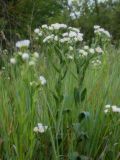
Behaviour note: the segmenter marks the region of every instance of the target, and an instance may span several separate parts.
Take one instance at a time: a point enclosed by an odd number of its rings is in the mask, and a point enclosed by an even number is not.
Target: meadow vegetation
[[[90,46],[84,41],[84,37],[79,28],[70,27],[65,24],[57,23],[49,25],[42,25],[41,27],[34,29],[31,40],[22,40],[17,42],[12,56],[10,56],[7,50],[1,50],[2,68],[0,72],[0,147],[0,155],[1,159],[10,160],[61,160],[59,159],[68,160],[120,160],[120,143],[119,137],[120,129],[119,125],[120,121],[119,116],[120,112],[119,103],[120,90],[119,83],[119,56],[119,50],[114,47],[111,43],[112,36],[109,32],[97,25],[94,26],[94,37]]]

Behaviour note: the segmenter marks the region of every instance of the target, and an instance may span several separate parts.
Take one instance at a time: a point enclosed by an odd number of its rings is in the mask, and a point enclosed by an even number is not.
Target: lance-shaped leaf
[[[87,93],[87,89],[85,87],[81,93],[81,96],[80,97],[82,103],[85,99]]]

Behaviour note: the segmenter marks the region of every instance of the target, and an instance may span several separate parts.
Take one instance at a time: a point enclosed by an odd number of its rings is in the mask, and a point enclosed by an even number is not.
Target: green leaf
[[[81,101],[82,103],[85,99],[87,93],[87,89],[85,87],[81,93]]]
[[[80,101],[83,102],[84,101],[87,93],[87,89],[85,88],[81,91],[80,92],[80,88],[76,88],[75,86],[74,91],[74,96],[75,102],[77,105]]]

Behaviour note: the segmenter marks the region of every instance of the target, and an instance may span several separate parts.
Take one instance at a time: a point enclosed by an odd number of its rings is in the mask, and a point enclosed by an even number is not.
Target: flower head
[[[95,53],[95,50],[92,48],[90,48],[89,51],[92,55],[93,54]]]
[[[42,124],[43,123],[38,123],[36,127],[34,127],[33,131],[37,133],[44,133],[48,128],[49,127]]]
[[[41,29],[37,28],[33,31],[37,34],[41,31],[39,30]]]
[[[45,85],[47,82],[45,78],[41,75],[39,78],[39,79],[41,83],[41,85]]]
[[[98,47],[95,49],[97,53],[102,53],[104,51],[99,47]]]
[[[23,53],[22,55],[22,59],[25,61],[29,59],[29,54],[27,53]]]
[[[39,53],[38,52],[34,52],[33,55],[35,58],[39,58]]]
[[[113,106],[111,105],[105,105],[105,109],[104,112],[106,113],[112,111],[113,112],[120,113],[120,108],[118,106],[114,105]]]
[[[11,64],[16,64],[16,59],[15,58],[11,58],[10,61]]]
[[[89,46],[84,46],[84,49],[87,50],[89,49]]]
[[[43,30],[44,29],[48,29],[48,27],[45,23],[44,25],[42,25]]]
[[[99,29],[101,27],[98,25],[94,25],[94,29]]]
[[[29,47],[30,43],[30,40],[21,40],[23,41],[19,41],[16,43],[16,47],[19,48],[25,47]]]

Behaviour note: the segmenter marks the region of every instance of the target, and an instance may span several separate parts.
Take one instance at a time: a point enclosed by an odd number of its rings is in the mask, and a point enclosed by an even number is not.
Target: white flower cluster
[[[72,60],[74,59],[74,55],[69,54],[65,55],[67,56],[67,59]]]
[[[43,133],[47,131],[48,127],[48,126],[43,125],[42,123],[38,123],[36,127],[34,127],[33,131],[37,133]]]
[[[29,47],[30,43],[30,40],[20,40],[22,41],[18,41],[16,44],[16,47],[19,48],[25,47]]]
[[[71,19],[74,20],[79,18],[80,16],[80,11],[74,11],[76,12],[71,12],[70,15]]]
[[[82,49],[80,49],[79,52],[80,56],[83,57],[87,57],[88,56],[88,52]]]
[[[34,31],[35,34],[39,37],[41,37],[43,34],[42,30],[38,28],[37,27]]]
[[[54,23],[56,24],[52,24],[49,26],[45,24],[44,26],[43,24],[41,28],[43,29],[47,29],[52,31],[55,30],[66,29],[67,27],[67,25],[66,24]]]
[[[94,32],[95,34],[104,35],[108,37],[109,38],[111,38],[111,36],[109,32],[103,28],[102,29],[99,25],[95,25],[94,28]]]
[[[47,29],[48,31],[47,35],[46,37],[46,33],[44,39],[43,38],[43,43],[57,41],[61,43],[66,43],[64,42],[70,43],[79,42],[83,41],[83,35],[84,34],[80,33],[80,30],[76,28],[72,27],[68,27],[66,24],[62,24],[57,23],[53,24],[50,26],[46,25],[42,25],[43,33],[44,33]],[[59,33],[57,32],[53,33],[53,31],[57,30],[61,30],[59,29],[65,29],[61,32],[63,33],[59,32]],[[38,33],[39,33],[39,30],[36,29]],[[52,34],[51,32],[52,30]],[[44,30],[45,28],[45,31]],[[66,31],[68,32],[65,32]]]
[[[95,48],[96,52],[99,53],[103,53],[103,49],[102,51],[101,47],[99,47]]]
[[[23,55],[21,56],[24,61],[30,60],[29,59],[29,54],[25,52],[21,54]]]
[[[97,66],[101,65],[101,61],[99,59],[95,59],[97,60],[94,60],[91,62],[93,66]]]
[[[69,43],[76,42],[80,41],[79,42],[83,41],[83,34],[78,31],[80,30],[76,29],[75,31],[75,28],[70,28],[72,29],[68,32],[63,33],[62,35],[63,39],[62,37],[60,40],[61,43],[68,42]],[[68,29],[70,29],[69,27]]]
[[[80,13],[80,11],[81,1],[75,0],[77,1],[73,0],[68,0],[68,4],[69,8],[68,9],[70,12],[70,16],[72,20],[78,19],[80,16],[81,11]]]
[[[39,78],[39,79],[41,83],[41,85],[45,85],[47,82],[44,76],[41,75]]]
[[[31,57],[30,61],[29,62],[29,66],[35,66],[36,62],[37,61],[39,57],[39,53],[38,52],[34,52]]]
[[[84,49],[81,49],[78,51],[80,55],[80,57],[88,57],[86,56],[91,55],[103,53],[103,51],[100,47],[94,48],[88,48],[90,47],[85,45],[83,48]]]
[[[104,112],[107,113],[111,111],[114,112],[120,113],[120,107],[118,107],[115,105],[111,106],[113,105],[106,104],[108,105],[105,105],[105,109]]]
[[[35,65],[37,60],[39,57],[39,53],[37,52],[32,53],[34,54],[30,54],[27,50],[26,52],[21,50],[22,51],[18,51],[17,54],[15,52],[15,57],[10,58],[10,63],[14,65],[17,63],[17,58],[20,57],[21,57],[22,60],[26,62],[29,62],[27,63],[31,66],[34,66]],[[16,47],[20,48],[25,47],[29,47],[30,43],[30,41],[28,40],[21,40],[23,41],[19,41],[16,43]]]
[[[16,60],[13,56],[13,58],[10,58],[10,63],[14,65],[15,63],[16,65]]]
[[[50,35],[43,39],[43,43],[53,41],[55,39],[55,35],[53,34]]]

